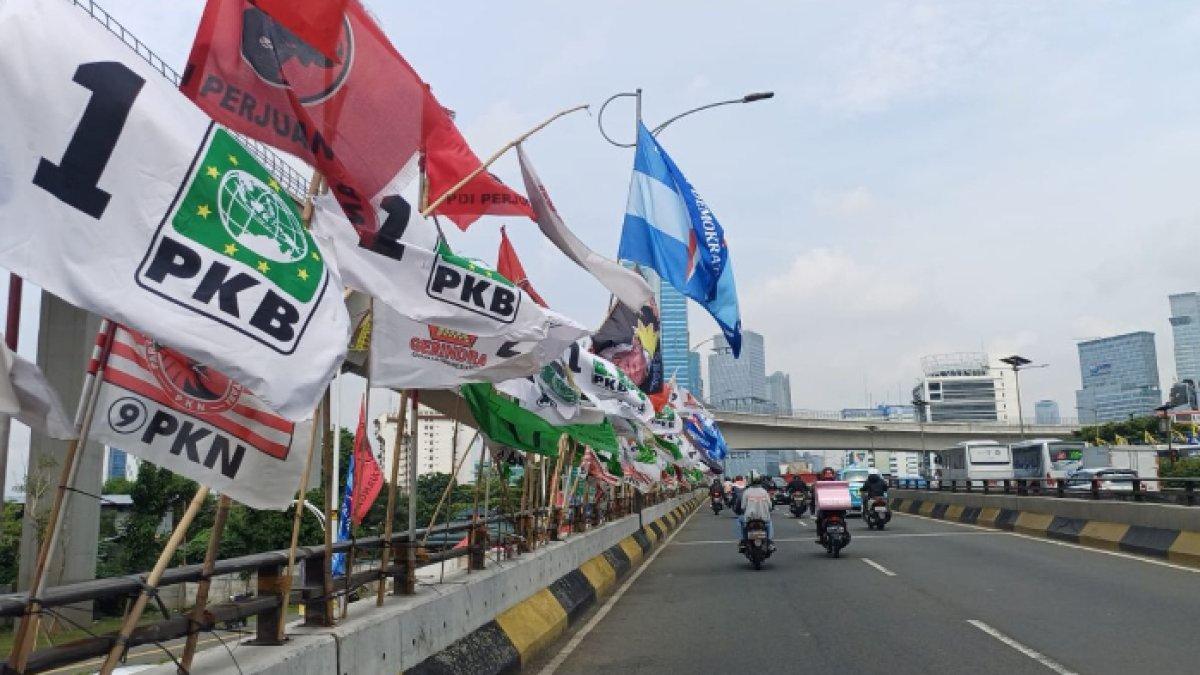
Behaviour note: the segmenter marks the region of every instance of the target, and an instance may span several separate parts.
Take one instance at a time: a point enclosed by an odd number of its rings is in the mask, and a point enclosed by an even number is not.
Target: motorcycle
[[[710,502],[711,507],[713,511],[714,515],[719,515],[724,507],[724,505],[722,497],[717,495],[711,495]]]
[[[745,528],[745,538],[741,543],[741,552],[749,559],[755,570],[761,570],[763,561],[770,557],[773,550],[772,543],[768,536],[768,530],[765,520],[753,518],[747,521]]]
[[[863,518],[869,529],[874,529],[883,530],[890,520],[892,515],[888,506],[886,498],[882,497],[876,497],[863,500],[862,511]]]
[[[789,509],[793,517],[798,518],[802,517],[808,507],[806,495],[801,492],[792,492]]]
[[[845,521],[845,511],[829,511],[821,513],[820,527],[821,531],[820,543],[825,547],[828,556],[835,558],[840,557],[840,551],[850,544],[851,537]]]

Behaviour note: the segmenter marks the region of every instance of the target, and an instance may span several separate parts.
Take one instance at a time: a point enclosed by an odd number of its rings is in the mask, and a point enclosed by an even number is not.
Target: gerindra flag
[[[293,503],[305,464],[310,422],[295,424],[275,413],[242,385],[137,332],[117,327],[102,379],[90,432],[92,439],[117,447],[211,488],[253,508],[282,509]]]
[[[422,146],[429,204],[481,166],[481,162],[470,148],[453,122],[449,112],[440,105],[432,94],[427,94],[423,110]],[[528,200],[514,191],[489,172],[482,171],[435,209],[432,213],[446,216],[464,231],[482,215],[534,217]]]
[[[368,240],[372,238],[386,218],[385,198],[397,194],[416,173],[416,155],[422,143],[423,109],[428,89],[357,0],[346,1],[334,49],[337,59],[322,54],[247,0],[209,0],[201,19],[181,86],[183,92],[218,122],[258,140],[300,157],[320,170],[350,220]]]
[[[271,407],[292,420],[309,416],[344,355],[349,325],[338,275],[305,227],[296,204],[230,132],[214,124],[107,30],[69,3],[14,0],[0,4],[0,80],[7,88],[0,102],[0,171],[5,186],[0,206],[0,264],[68,302],[158,338],[200,362],[215,367],[258,394]]]
[[[366,401],[364,396],[360,409],[360,414],[354,441],[351,498],[351,516],[355,524],[360,524],[380,492],[384,481],[383,475],[369,443],[366,420]]]
[[[667,282],[709,311],[724,333],[736,358],[741,352],[741,323],[733,274],[723,230],[709,207],[644,125],[639,124],[638,142],[619,251],[619,258],[643,264],[653,269]]]

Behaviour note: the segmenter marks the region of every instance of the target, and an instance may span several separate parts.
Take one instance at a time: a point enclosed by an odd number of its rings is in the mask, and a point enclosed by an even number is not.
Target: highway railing
[[[982,494],[1051,497],[1069,499],[1115,500],[1177,504],[1187,506],[1200,506],[1200,478],[1109,476],[1087,478],[1039,479],[1028,478],[997,480],[947,480],[916,478],[892,478],[888,480],[890,486],[901,489],[913,489]]]
[[[499,559],[513,559],[536,548],[540,542],[558,540],[563,534],[580,533],[606,522],[640,514],[641,509],[685,493],[688,487],[604,500],[597,504],[576,504],[561,508],[544,508],[419,529],[410,538],[407,532],[394,534],[389,541],[377,536],[333,543],[331,552],[347,554],[349,575],[329,577],[324,545],[298,547],[295,554],[301,582],[290,586],[288,598],[283,597],[289,550],[283,549],[215,561],[210,579],[232,575],[256,576],[256,591],[205,607],[202,620],[193,621],[190,609],[173,615],[157,597],[163,589],[187,583],[198,583],[205,578],[201,565],[183,565],[166,570],[154,595],[163,618],[137,627],[127,644],[127,649],[152,643],[171,655],[162,643],[196,633],[214,633],[220,626],[245,625],[249,619],[255,620],[253,645],[280,645],[281,603],[304,604],[304,626],[333,626],[333,599],[350,598],[366,585],[393,582],[392,595],[415,595],[418,568],[466,557],[468,572],[486,568],[489,550]],[[101,601],[116,603],[136,597],[144,589],[145,574],[99,579],[51,587],[39,599],[44,614],[73,624],[63,607]],[[64,667],[108,654],[116,639],[115,631],[33,651],[25,672],[34,673]],[[0,617],[19,618],[28,613],[29,593],[0,594]],[[353,571],[368,560],[380,561],[384,546],[392,548],[389,566]],[[465,538],[465,546],[454,547]],[[11,672],[0,666],[1,673]]]

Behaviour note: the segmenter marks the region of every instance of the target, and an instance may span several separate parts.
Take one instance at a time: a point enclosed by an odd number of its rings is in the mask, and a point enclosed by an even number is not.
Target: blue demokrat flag
[[[351,515],[354,471],[355,467],[355,453],[351,452],[346,474],[345,486],[339,510],[338,530],[335,534],[334,541],[344,541],[351,538],[351,530],[352,524]],[[335,553],[331,561],[331,568],[334,576],[342,576],[346,574],[346,553]]]
[[[732,267],[723,231],[714,214],[646,127],[639,123],[637,148],[618,257],[653,268],[662,279],[705,308],[720,326],[735,356],[740,356],[741,338],[741,322]]]
[[[702,414],[695,414],[684,419],[684,430],[693,444],[703,450],[709,459],[716,461],[724,460],[728,453],[728,447],[724,438],[714,420]]]

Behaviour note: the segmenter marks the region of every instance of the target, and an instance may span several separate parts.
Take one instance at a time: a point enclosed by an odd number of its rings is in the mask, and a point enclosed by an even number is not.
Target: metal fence
[[[1116,500],[1173,504],[1188,506],[1200,506],[1200,478],[1146,478],[1130,476],[1103,476],[1098,477],[1070,479],[945,480],[918,478],[889,478],[889,485],[896,488],[930,490],[944,492],[1049,497],[1068,499]]]

